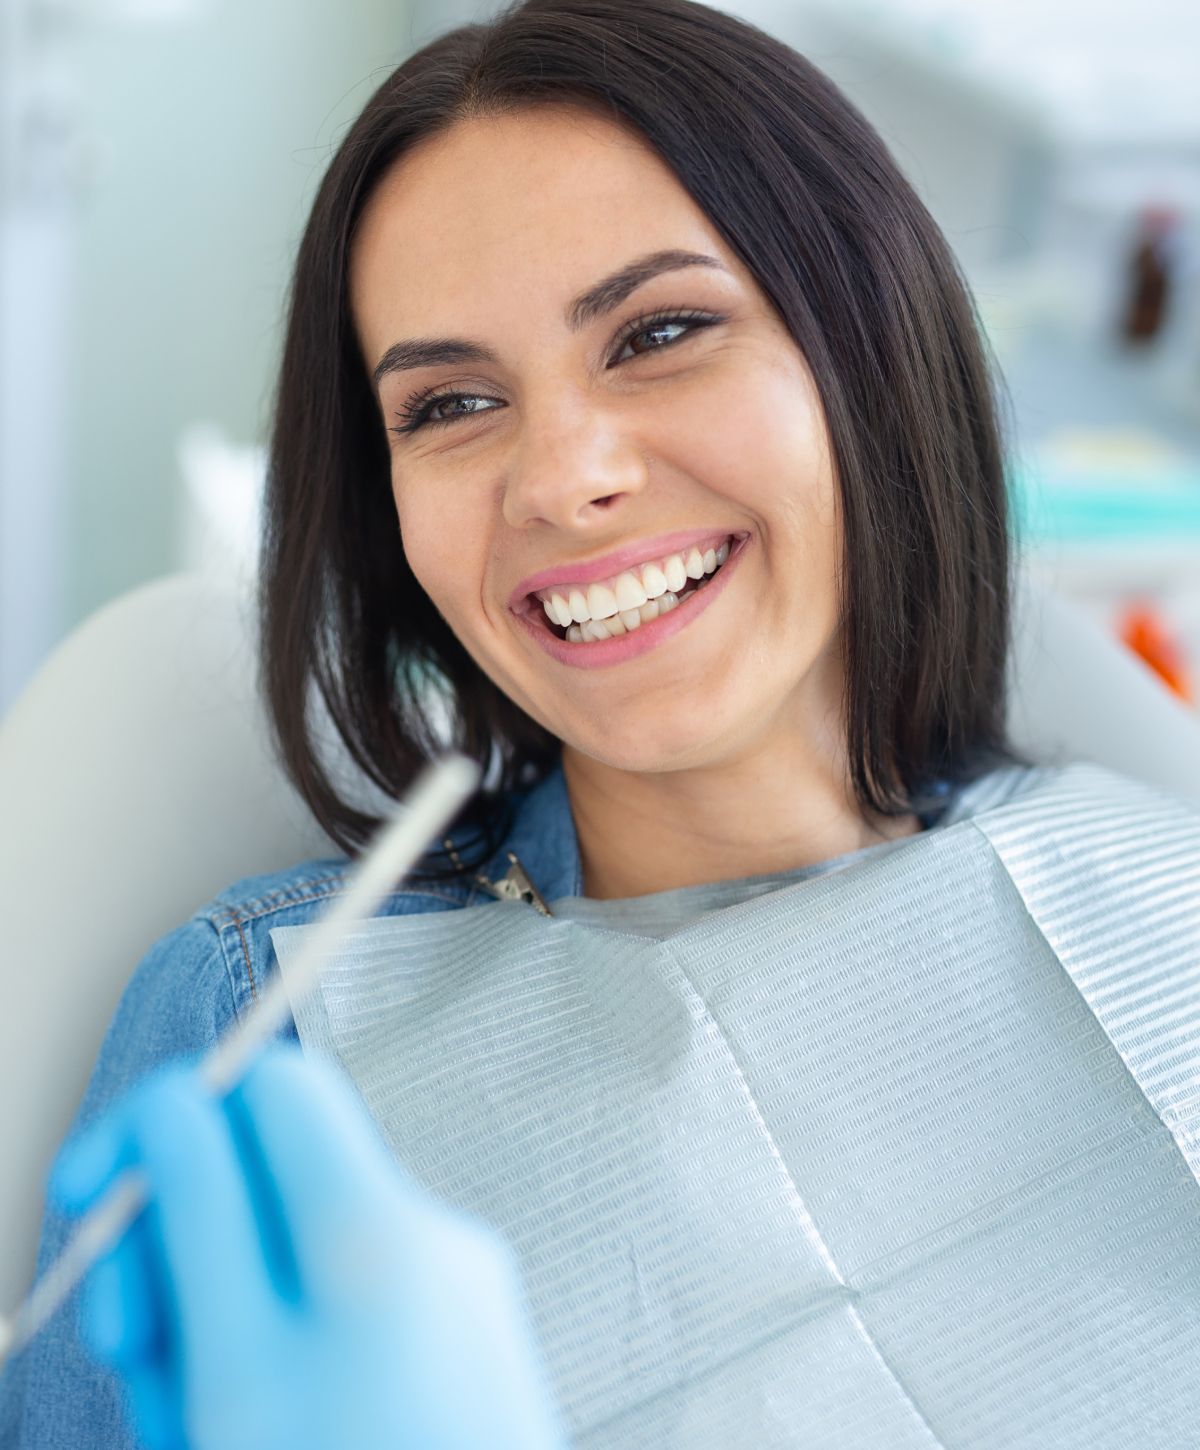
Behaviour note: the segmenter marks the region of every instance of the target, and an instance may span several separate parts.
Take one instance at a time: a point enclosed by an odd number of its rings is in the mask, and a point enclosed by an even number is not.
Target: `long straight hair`
[[[384,795],[398,797],[438,744],[440,710],[456,745],[491,771],[494,784],[465,814],[480,826],[481,856],[496,846],[504,804],[551,768],[561,743],[504,695],[474,663],[418,584],[404,557],[395,520],[385,430],[354,332],[348,297],[348,260],[357,222],[382,175],[415,144],[464,120],[547,103],[594,107],[635,131],[663,159],[755,278],[807,360],[825,411],[842,505],[841,620],[846,677],[844,713],[852,787],[862,811],[893,816],[928,806],[936,782],[961,783],[1016,757],[1004,731],[1011,581],[1002,449],[989,362],[971,297],[946,241],[872,127],[824,74],[793,50],[755,27],[690,0],[524,0],[487,23],[456,28],[409,58],[378,88],[340,145],[322,181],[298,251],[273,419],[261,577],[261,684],[281,761],[321,825],[348,852],[356,851],[378,823],[340,784],[321,747],[317,717],[323,708],[352,760]]]

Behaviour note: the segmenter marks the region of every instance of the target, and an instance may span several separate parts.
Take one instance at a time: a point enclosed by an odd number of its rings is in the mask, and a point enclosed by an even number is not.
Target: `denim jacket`
[[[72,1133],[84,1128],[139,1080],[170,1059],[204,1054],[254,1000],[264,981],[277,969],[269,934],[274,927],[311,924],[343,887],[350,864],[344,859],[325,859],[237,882],[150,949],[130,981],[107,1032]],[[117,1382],[92,1360],[75,1335],[76,1303],[74,1297],[0,1378],[0,1448],[10,1450],[133,1450],[137,1443],[127,1426]],[[582,874],[578,844],[560,766],[535,788],[516,797],[511,827],[494,857],[479,869],[493,883],[507,875],[511,850],[545,900],[582,894]],[[443,911],[490,900],[490,894],[467,873],[461,879],[400,889],[384,901],[381,916]],[[39,1276],[59,1254],[73,1225],[50,1208],[43,1219],[38,1258]],[[279,1036],[298,1040],[291,1020]]]

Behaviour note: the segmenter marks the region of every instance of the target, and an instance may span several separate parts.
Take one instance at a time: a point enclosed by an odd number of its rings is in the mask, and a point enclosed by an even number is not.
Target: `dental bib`
[[[1200,815],[1192,807],[1091,765],[1021,773],[1019,788],[962,820],[709,914],[657,939],[572,918],[569,898],[544,917],[525,904],[503,902],[363,923],[295,1015],[304,1049],[333,1056],[350,1075],[398,1159],[433,1192],[495,1224],[515,1250],[552,1385],[576,1447],[699,1450],[1013,1450],[1177,1450],[1200,1437]],[[272,931],[284,981],[310,926]]]

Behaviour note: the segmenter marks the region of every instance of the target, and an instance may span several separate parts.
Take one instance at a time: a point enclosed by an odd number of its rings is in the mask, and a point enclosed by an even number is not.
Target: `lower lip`
[[[550,656],[566,665],[584,668],[617,665],[652,650],[690,624],[711,605],[726,586],[749,540],[749,535],[735,539],[726,561],[707,583],[690,595],[674,609],[620,636],[606,640],[575,643],[560,639],[541,623],[532,611],[516,615],[520,624]]]

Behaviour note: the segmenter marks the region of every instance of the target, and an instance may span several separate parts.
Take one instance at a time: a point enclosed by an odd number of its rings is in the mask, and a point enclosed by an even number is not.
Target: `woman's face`
[[[654,772],[718,765],[775,743],[826,748],[840,731],[841,689],[837,586],[842,528],[825,423],[805,360],[757,284],[664,163],[635,136],[586,110],[555,107],[462,122],[403,157],[377,187],[356,237],[351,268],[352,311],[389,437],[393,493],[406,557],[420,583],[471,656],[505,694],[571,748],[618,769]],[[595,618],[568,631],[545,614],[544,599],[562,619]]]

